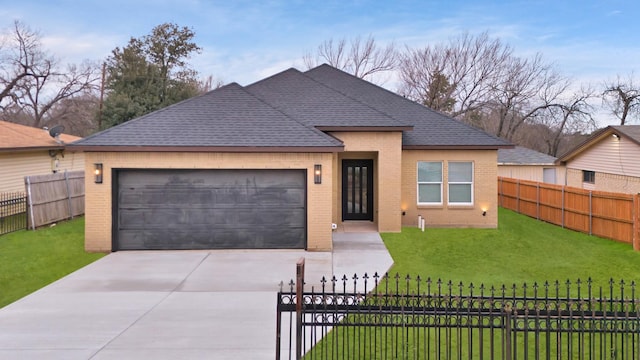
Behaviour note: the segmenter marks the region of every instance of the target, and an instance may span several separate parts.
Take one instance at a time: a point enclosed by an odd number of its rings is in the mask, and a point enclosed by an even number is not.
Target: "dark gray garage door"
[[[116,225],[114,250],[148,249],[193,249],[306,248],[306,174],[304,170],[119,170],[117,174]]]

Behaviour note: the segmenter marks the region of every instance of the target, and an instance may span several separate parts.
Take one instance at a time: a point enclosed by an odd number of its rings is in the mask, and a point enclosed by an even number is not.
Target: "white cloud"
[[[97,34],[86,34],[70,36],[68,35],[57,34],[42,37],[42,43],[44,47],[65,62],[78,63],[86,59],[99,62],[103,61],[118,44],[121,39],[115,36],[108,36]]]

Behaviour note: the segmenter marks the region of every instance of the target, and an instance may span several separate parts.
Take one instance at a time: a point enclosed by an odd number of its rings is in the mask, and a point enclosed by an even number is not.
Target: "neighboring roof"
[[[640,145],[640,125],[625,125],[623,126],[610,126],[617,135],[623,136],[636,143]]]
[[[13,123],[5,121],[0,121],[0,152],[17,151],[22,151],[54,149],[64,149],[65,143],[69,143],[82,138],[65,134],[59,136],[60,143],[50,136],[48,130]]]
[[[573,158],[605,138],[615,135],[629,140],[639,145],[640,145],[640,125],[620,125],[618,126],[611,126],[598,130],[593,133],[584,141],[568,151],[559,157],[556,162],[559,163],[568,161]]]
[[[327,152],[342,151],[345,145],[325,131],[402,131],[404,149],[495,149],[513,146],[507,142],[344,72],[325,64],[304,73],[292,68],[245,87],[234,83],[154,112],[85,138],[71,145],[81,150],[106,151],[284,151]]]
[[[337,151],[343,147],[342,143],[314,128],[303,125],[270,106],[247,92],[239,84],[234,83],[173,105],[85,138],[72,145],[80,147],[101,147],[105,150],[113,150],[113,147],[126,148],[131,151],[154,147],[184,151],[223,150],[231,151],[232,149],[257,152],[257,148],[281,148],[300,147],[312,152],[314,147],[324,151]]]
[[[533,150],[523,147],[517,146],[511,149],[498,149],[498,165],[554,165],[556,158],[552,156]]]
[[[347,96],[386,114],[400,122],[413,126],[413,130],[403,132],[403,145],[404,149],[437,148],[447,149],[478,148],[491,148],[512,147],[513,145],[506,141],[433,110],[366,81],[325,64],[303,73],[309,77]]]

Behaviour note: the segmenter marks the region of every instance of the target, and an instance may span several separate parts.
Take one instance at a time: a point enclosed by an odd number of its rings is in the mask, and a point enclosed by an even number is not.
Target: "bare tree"
[[[604,89],[602,96],[604,105],[610,110],[612,114],[620,120],[620,125],[625,125],[629,117],[636,117],[640,116],[640,86],[634,83],[634,77],[632,72],[626,79],[622,79],[618,74],[616,81],[610,81],[604,84]]]
[[[588,101],[595,96],[594,91],[590,88],[582,88],[567,99],[563,101],[557,106],[551,106],[542,114],[540,123],[546,126],[550,131],[545,134],[539,134],[546,145],[545,153],[556,157],[560,154],[561,146],[566,134],[585,133],[590,132],[596,128],[596,124],[591,114],[593,110],[593,106]]]
[[[494,134],[510,140],[514,138],[519,128],[526,122],[535,122],[542,112],[552,107],[561,107],[560,98],[570,85],[569,81],[563,77],[549,65],[545,64],[539,54],[530,59],[511,57],[504,66],[489,100],[486,106],[491,107],[499,114],[497,128]]]
[[[375,74],[383,72],[395,70],[397,63],[397,57],[394,43],[391,43],[384,47],[379,47],[376,43],[375,39],[370,35],[364,40],[359,36],[350,40],[347,45],[347,40],[343,38],[335,42],[332,38],[323,42],[318,46],[316,53],[308,53],[303,56],[304,65],[309,69],[325,62],[332,66],[345,71],[363,79],[369,79]]]
[[[448,43],[428,46],[420,50],[407,49],[400,61],[400,77],[401,81],[400,94],[501,137],[513,141],[519,137],[518,133],[523,126],[539,123],[549,112],[551,108],[564,109],[563,99],[571,84],[569,80],[563,76],[550,64],[544,61],[540,53],[528,58],[514,56],[512,48],[497,39],[493,39],[485,32],[475,36],[466,33],[451,39]],[[528,130],[536,127],[527,126]]]
[[[51,108],[48,113],[48,119],[50,124],[63,124],[65,127],[65,133],[83,137],[89,135],[100,129],[96,119],[96,111],[99,106],[99,94],[93,92],[89,92],[70,97],[57,102]]]
[[[225,83],[222,79],[217,77],[215,79],[213,75],[209,75],[201,82],[199,91],[201,92],[199,93],[205,93],[215,89],[217,89],[225,85]]]
[[[14,24],[13,31],[5,37],[0,45],[0,85],[2,88],[0,91],[0,104],[3,108],[17,102],[17,97],[14,90],[17,85],[26,78],[36,76],[40,68],[48,65],[42,61],[43,55],[39,44],[38,35],[19,22],[17,20]]]
[[[485,32],[475,37],[467,33],[451,39],[447,44],[428,46],[421,50],[407,49],[406,53],[401,57],[399,65],[401,85],[398,93],[423,104],[429,104],[429,94],[434,93],[434,83],[438,83],[447,88],[436,91],[452,99],[454,103],[450,111],[446,111],[450,116],[462,118],[465,114],[479,111],[489,102],[491,93],[495,90],[500,79],[501,72],[512,56],[512,49],[497,39],[491,39]],[[445,111],[446,109],[436,108],[436,110]],[[443,76],[447,81],[442,81]]]
[[[99,78],[96,66],[87,62],[79,66],[69,65],[63,70],[59,65],[55,58],[44,50],[40,42],[40,35],[19,22],[15,22],[11,32],[11,36],[6,38],[0,51],[1,64],[0,69],[0,107],[3,111],[5,119],[23,123],[27,125],[38,127],[48,124],[51,120],[47,116],[54,105],[63,100],[94,90]]]
[[[81,66],[69,65],[63,72],[54,68],[55,64],[51,64],[37,76],[27,78],[17,86],[17,91],[21,96],[19,102],[26,113],[30,115],[31,119],[30,126],[38,127],[55,122],[56,119],[48,116],[50,111],[55,104],[63,100],[84,94],[93,92],[97,80],[95,66],[89,63],[82,64]]]

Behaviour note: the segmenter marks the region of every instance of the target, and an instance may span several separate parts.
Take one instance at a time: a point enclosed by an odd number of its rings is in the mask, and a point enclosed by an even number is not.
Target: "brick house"
[[[417,225],[418,214],[424,217],[428,226],[452,226],[493,228],[497,226],[497,149],[513,146],[507,142],[327,65],[322,65],[306,72],[290,69],[244,87],[234,83],[100,132],[75,143],[72,147],[85,152],[87,173],[100,173],[86,180],[86,249],[92,251],[112,251],[132,249],[273,248],[300,248],[312,251],[331,251],[333,225],[357,221],[370,222],[381,232],[399,232],[402,226]]]
[[[640,125],[626,125],[622,126],[609,126],[595,132],[584,141],[558,158],[556,163],[566,166],[566,185],[591,190],[635,194],[640,192]]]

